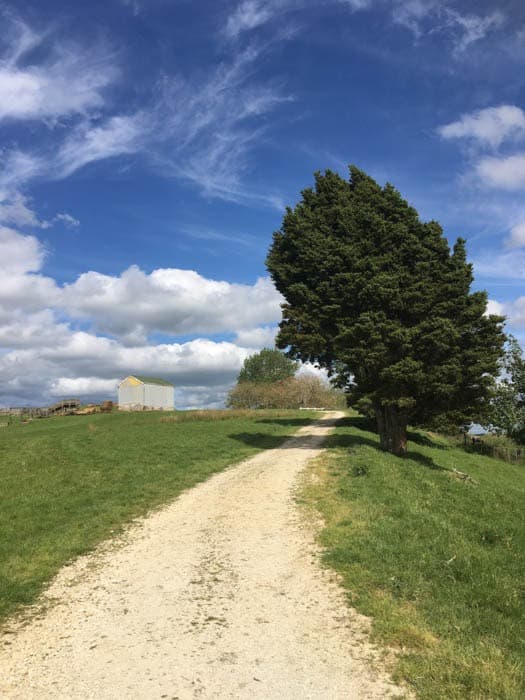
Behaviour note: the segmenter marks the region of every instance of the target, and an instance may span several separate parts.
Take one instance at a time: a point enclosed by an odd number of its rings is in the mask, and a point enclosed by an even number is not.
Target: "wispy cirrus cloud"
[[[276,193],[252,190],[244,184],[250,153],[263,139],[268,125],[264,118],[291,99],[278,85],[258,82],[256,78],[258,61],[264,52],[264,46],[251,46],[233,54],[233,59],[223,61],[199,82],[192,76],[165,76],[143,108],[133,113],[108,116],[97,113],[84,117],[69,128],[58,143],[36,152],[28,152],[17,149],[4,153],[0,163],[0,187],[7,191],[16,190],[35,178],[63,179],[89,164],[107,159],[137,154],[166,176],[188,180],[208,196],[281,208],[282,200]]]
[[[254,29],[267,23],[274,15],[277,9],[277,3],[266,0],[242,0],[237,6],[227,20],[224,30],[225,35],[229,38],[236,38],[244,32]]]
[[[87,49],[64,41],[49,44],[47,32],[37,33],[21,20],[9,16],[4,19],[6,41],[4,51],[0,59],[0,120],[25,120],[36,119],[54,121],[62,117],[78,114],[84,114],[104,104],[104,91],[116,80],[118,73],[114,57],[101,47]],[[32,59],[32,51],[38,47],[39,51],[38,61]]]
[[[492,32],[500,28],[505,22],[505,15],[498,10],[485,15],[470,13],[464,13],[456,9],[454,1],[446,2],[439,0],[328,0],[333,4],[344,5],[353,12],[365,11],[374,9],[386,11],[394,24],[409,30],[418,40],[426,36],[441,35],[449,40],[457,57],[461,55],[473,44],[483,39]],[[317,4],[311,0],[242,0],[236,6],[227,19],[223,34],[232,39],[237,39],[243,34],[263,26],[292,10],[301,10],[305,13]]]

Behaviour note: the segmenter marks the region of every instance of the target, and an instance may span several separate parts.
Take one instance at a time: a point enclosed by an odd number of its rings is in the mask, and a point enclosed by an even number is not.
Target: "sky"
[[[99,0],[82,3],[45,1],[0,4],[0,406],[42,405],[70,395],[89,401],[115,397],[116,383],[129,374],[160,376],[175,382],[177,407],[221,406],[246,357],[274,341],[282,301],[263,264],[274,231],[279,229],[286,206],[295,206],[316,171],[330,168],[346,177],[348,163],[356,164],[382,184],[390,181],[426,219],[439,220],[450,242],[464,236],[475,276],[473,288],[488,290],[490,311],[506,314],[508,329],[525,345],[525,4],[520,0]]]

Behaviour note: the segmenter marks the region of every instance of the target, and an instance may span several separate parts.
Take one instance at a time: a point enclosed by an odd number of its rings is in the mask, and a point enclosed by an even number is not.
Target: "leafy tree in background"
[[[438,222],[423,222],[390,183],[382,187],[358,168],[351,166],[349,182],[330,171],[315,174],[315,188],[305,189],[297,206],[286,210],[281,229],[275,233],[266,263],[276,286],[286,300],[276,346],[287,349],[290,357],[319,364],[336,374],[339,385],[345,387],[351,404],[374,412],[383,449],[402,456],[407,448],[406,428],[409,419],[420,424],[445,411],[460,423],[485,412],[504,343],[503,317],[485,315],[488,300],[485,292],[470,292],[473,268],[466,261],[465,242],[459,238],[451,251]]]
[[[492,408],[491,419],[495,426],[503,430],[510,436],[525,444],[525,361],[521,347],[515,337],[509,335],[505,350],[505,354],[501,363],[501,369],[504,375],[502,380],[496,387],[492,401]]]
[[[259,352],[245,359],[243,366],[238,377],[238,383],[248,382],[261,383],[271,383],[293,377],[297,369],[297,363],[280,351],[276,349],[264,348]]]
[[[281,408],[297,409],[302,407],[334,409],[344,408],[347,404],[343,393],[315,376],[304,375],[289,378],[270,383],[259,383],[247,381],[239,383],[229,391],[227,402],[228,407],[238,409]]]

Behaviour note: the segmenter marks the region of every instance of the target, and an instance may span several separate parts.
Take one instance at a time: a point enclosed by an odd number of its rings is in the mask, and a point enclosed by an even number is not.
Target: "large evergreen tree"
[[[330,171],[315,176],[315,188],[304,189],[299,205],[286,211],[281,229],[275,233],[266,263],[278,290],[286,297],[277,345],[294,358],[317,363],[336,375],[340,384],[346,386],[351,405],[366,406],[374,412],[383,448],[400,455],[406,452],[406,427],[409,419],[420,424],[445,411],[460,421],[479,415],[487,401],[488,393],[498,369],[504,338],[501,317],[486,316],[486,292],[471,292],[472,268],[466,261],[465,242],[459,238],[451,251],[438,222],[423,223],[416,212],[389,183],[382,188],[361,170],[351,166],[349,182]]]

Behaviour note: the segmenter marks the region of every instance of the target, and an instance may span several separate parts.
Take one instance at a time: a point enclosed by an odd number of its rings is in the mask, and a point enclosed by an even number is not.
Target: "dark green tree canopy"
[[[274,349],[264,348],[259,352],[247,358],[244,363],[238,377],[238,382],[271,383],[283,380],[293,376],[297,368],[297,363],[278,350]]]
[[[498,365],[504,339],[501,317],[485,316],[487,300],[486,292],[471,292],[472,266],[466,262],[465,241],[459,238],[451,251],[438,222],[422,222],[416,212],[390,183],[382,187],[358,168],[351,166],[349,182],[329,170],[315,175],[315,188],[305,189],[297,207],[287,209],[281,229],[275,233],[266,263],[277,288],[286,299],[276,346],[287,349],[290,357],[321,364],[337,375],[338,382],[347,388],[352,404],[368,404],[375,413],[384,448],[403,454],[403,428],[409,416],[421,424],[437,413],[452,412],[460,420],[477,414],[483,408]]]

